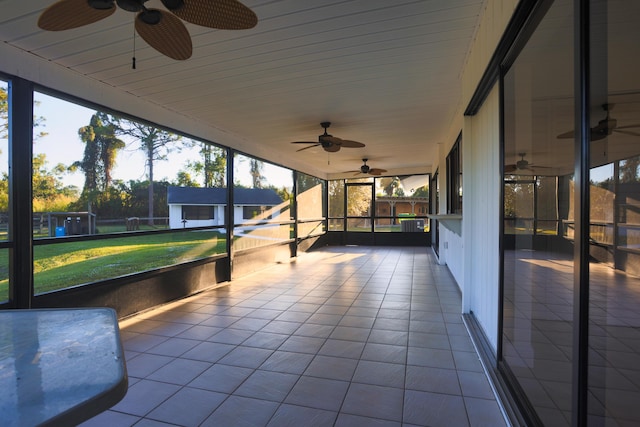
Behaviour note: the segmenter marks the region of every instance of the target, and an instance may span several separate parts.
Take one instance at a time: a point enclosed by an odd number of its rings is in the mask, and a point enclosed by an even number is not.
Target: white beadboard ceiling
[[[395,174],[429,172],[437,161],[439,143],[450,143],[451,127],[461,103],[461,74],[485,0],[247,0],[242,2],[257,14],[259,21],[254,29],[235,31],[213,30],[186,23],[193,40],[193,56],[185,61],[174,61],[156,52],[134,33],[132,13],[121,10],[97,23],[62,32],[45,32],[36,26],[39,14],[55,0],[0,0],[0,38],[3,43],[0,71],[14,73],[13,61],[41,63],[44,70],[52,66],[71,80],[78,79],[86,89],[77,95],[91,101],[109,99],[110,108],[144,116],[140,111],[166,109],[175,120],[171,126],[205,137],[220,135],[213,140],[285,166],[330,178],[360,167],[362,157],[370,158],[369,165]],[[345,148],[331,155],[318,148],[296,152],[301,146],[290,141],[316,141],[323,121],[332,121],[329,134],[367,144],[365,148]],[[54,78],[35,74],[38,79],[59,90]],[[117,102],[120,94],[136,101],[135,106]],[[159,0],[149,0],[145,6],[163,8]],[[130,67],[135,43],[137,68]]]

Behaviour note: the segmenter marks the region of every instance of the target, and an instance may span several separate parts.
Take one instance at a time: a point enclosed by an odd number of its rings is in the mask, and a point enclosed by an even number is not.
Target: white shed
[[[206,188],[169,186],[167,192],[167,198],[169,210],[169,228],[179,228],[224,225],[225,221],[225,212],[227,192],[227,188]],[[283,202],[282,198],[272,189],[236,188],[234,190],[234,223],[239,224],[271,219],[279,216]]]

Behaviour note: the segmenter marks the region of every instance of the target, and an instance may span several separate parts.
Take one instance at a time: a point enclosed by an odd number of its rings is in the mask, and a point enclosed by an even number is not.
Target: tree
[[[75,162],[71,165],[70,170],[74,171],[79,168],[84,172],[85,180],[83,188],[83,194],[84,198],[89,199],[97,192],[99,184],[98,183],[98,178],[100,166],[98,161],[99,155],[99,147],[96,141],[94,129],[91,125],[80,128],[78,131],[79,137],[85,144],[83,159]]]
[[[95,128],[96,138],[99,142],[100,146],[100,159],[103,172],[103,189],[109,188],[112,181],[112,171],[116,164],[117,153],[125,147],[125,143],[116,137],[116,129],[113,125],[107,123],[108,118],[106,114],[98,112],[96,115],[96,124]]]
[[[134,139],[139,145],[139,149],[145,153],[148,184],[148,225],[154,226],[154,207],[156,204],[154,201],[154,165],[156,161],[161,161],[166,160],[169,153],[174,149],[181,150],[182,146],[178,145],[182,140],[181,136],[159,128],[139,122],[113,116],[109,116],[109,123],[113,125],[115,130],[116,135],[127,136]]]
[[[302,173],[297,173],[297,190],[299,195],[310,189],[314,188],[319,185],[322,185],[322,181],[320,179],[313,176]]]
[[[252,184],[253,188],[262,188],[262,183],[265,178],[262,174],[262,170],[264,165],[262,161],[252,158],[250,160],[250,174],[252,178]]]
[[[429,197],[429,187],[430,186],[426,185],[419,188],[414,191],[412,196],[415,197],[423,197],[428,199]]]
[[[224,150],[207,143],[201,143],[200,153],[203,159],[200,161],[187,162],[186,167],[187,171],[185,173],[191,172],[202,177],[203,181],[203,186],[208,188],[215,187],[221,188],[226,186],[226,158]]]
[[[78,130],[79,137],[85,144],[83,159],[72,164],[70,170],[80,169],[84,172],[85,180],[81,198],[83,203],[90,203],[95,208],[104,202],[110,195],[109,190],[112,180],[112,171],[116,164],[117,153],[125,147],[125,143],[116,137],[116,127],[110,122],[107,113],[97,112],[91,116],[89,125],[82,127]]]
[[[9,123],[8,116],[8,91],[4,88],[0,87],[0,139],[8,139],[8,127]],[[34,117],[33,121],[33,125],[34,129],[44,125],[45,117]],[[34,140],[36,140],[47,135],[47,133],[43,131],[34,134]],[[35,105],[39,105],[39,101],[35,101]]]
[[[348,187],[347,196],[347,216],[367,216],[371,214],[371,190],[369,186],[362,186],[358,185]]]
[[[385,195],[391,198],[400,186],[400,181],[398,177],[387,177],[381,178],[380,185]]]
[[[328,212],[329,217],[335,218],[344,217],[344,187],[345,185],[343,180],[329,180],[328,183],[328,191],[329,195]]]
[[[200,152],[203,158],[204,187],[226,187],[226,159],[225,152],[222,148],[215,147],[209,144],[203,143]]]
[[[6,139],[8,136],[8,93],[4,88],[0,88],[0,139]]]
[[[532,218],[534,214],[533,210],[534,194],[534,183],[525,181],[514,181],[512,182],[505,182],[504,189],[504,214],[505,218]]]
[[[74,200],[78,197],[77,187],[65,187],[62,181],[62,176],[66,171],[66,166],[59,164],[50,170],[47,169],[47,162],[45,154],[38,154],[33,159],[33,173],[32,178],[33,192],[32,190],[34,211],[55,211],[64,210]],[[5,173],[3,180],[8,178]]]
[[[148,202],[149,181],[135,181],[131,180],[128,184],[128,189],[129,193],[128,197],[129,203],[127,209],[127,215],[132,216],[143,216],[149,211]],[[154,195],[153,199],[154,205],[153,209],[159,217],[168,217],[167,192],[167,187],[171,184],[165,181],[157,181],[153,187],[154,191]]]
[[[640,157],[633,157],[627,159],[620,162],[620,182],[626,183],[637,182],[638,180],[638,169],[640,165]]]
[[[177,175],[177,177],[175,185],[185,187],[200,187],[200,186],[195,179],[191,176],[189,172],[183,171],[179,171]]]

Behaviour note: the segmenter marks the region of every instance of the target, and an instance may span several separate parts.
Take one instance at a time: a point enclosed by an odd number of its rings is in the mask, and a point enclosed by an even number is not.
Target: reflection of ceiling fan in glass
[[[526,170],[532,172],[536,169],[545,168],[550,168],[546,166],[537,166],[533,164],[529,163],[529,161],[525,160],[526,153],[517,153],[522,158],[513,164],[505,165],[504,172],[507,173],[513,173],[517,171],[522,171]]]
[[[145,7],[146,0],[59,0],[43,11],[38,20],[38,26],[42,29],[50,31],[60,31],[76,28],[97,22],[113,14],[116,10],[116,6],[125,11],[137,13],[135,17],[135,30],[149,45],[161,53],[173,59],[180,60],[188,59],[192,53],[192,44],[190,34],[181,19],[190,23],[210,28],[232,30],[253,28],[257,23],[257,17],[253,11],[236,0],[161,0],[166,10]]]
[[[610,117],[610,112],[613,108],[614,104],[603,104],[602,107],[606,114],[605,118],[598,123],[595,127],[591,128],[591,141],[596,141],[605,138],[615,132],[640,137],[640,133],[627,130],[633,128],[640,128],[640,124],[621,126],[617,126],[617,120]],[[572,130],[559,135],[556,137],[560,139],[575,138],[575,131]]]

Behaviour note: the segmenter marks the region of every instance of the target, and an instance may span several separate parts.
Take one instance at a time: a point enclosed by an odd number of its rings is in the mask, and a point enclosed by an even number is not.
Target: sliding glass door
[[[624,426],[640,424],[640,268],[640,78],[640,5],[636,2],[555,0],[503,77],[504,206],[502,327],[499,369],[532,424],[554,425]],[[584,19],[574,20],[579,11]]]

